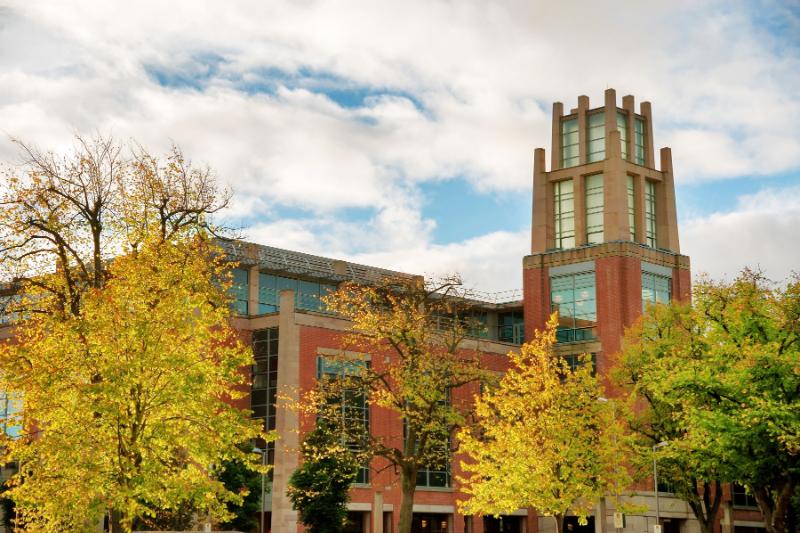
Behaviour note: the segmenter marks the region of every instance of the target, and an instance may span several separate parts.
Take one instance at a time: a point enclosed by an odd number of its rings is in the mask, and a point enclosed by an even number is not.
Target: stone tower
[[[523,262],[525,329],[528,335],[544,326],[551,312],[559,310],[558,352],[565,356],[587,353],[595,355],[598,373],[604,374],[609,365],[608,357],[619,350],[624,329],[638,317],[648,302],[688,299],[690,287],[689,257],[680,254],[671,153],[669,148],[660,149],[660,170],[655,165],[651,104],[643,101],[637,114],[633,96],[625,96],[618,108],[615,89],[607,89],[602,107],[591,108],[588,96],[579,96],[578,106],[566,114],[560,101],[553,105],[550,171],[546,170],[545,149],[535,149],[533,179],[533,211],[531,253]]]

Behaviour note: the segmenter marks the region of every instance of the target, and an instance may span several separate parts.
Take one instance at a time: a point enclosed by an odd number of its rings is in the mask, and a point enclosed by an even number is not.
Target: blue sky
[[[531,157],[535,147],[550,147],[550,109],[555,100],[572,108],[583,93],[598,107],[607,86],[653,103],[655,144],[673,148],[682,251],[692,257],[694,271],[729,276],[748,264],[779,280],[800,266],[796,234],[800,219],[800,5],[795,1],[661,1],[641,2],[421,1],[396,2],[311,0],[306,2],[246,1],[202,4],[190,1],[121,3],[78,0],[57,3],[13,0],[0,3],[0,130],[55,151],[70,149],[73,133],[111,132],[123,142],[134,139],[158,153],[175,141],[193,161],[211,166],[236,195],[226,219],[245,228],[250,240],[419,273],[461,272],[469,284],[490,292],[520,287],[522,257],[528,252],[531,211]],[[0,139],[0,160],[13,161],[16,155],[10,142]]]

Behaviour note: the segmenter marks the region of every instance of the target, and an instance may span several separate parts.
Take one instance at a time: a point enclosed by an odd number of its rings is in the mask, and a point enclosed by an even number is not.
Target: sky
[[[729,278],[746,266],[762,269],[771,279],[782,280],[800,264],[800,0],[651,1],[415,0],[175,1],[0,0],[0,161],[19,161],[11,136],[59,153],[70,150],[74,134],[111,134],[124,143],[134,141],[159,154],[176,143],[195,164],[210,166],[235,195],[224,219],[255,242],[421,274],[461,273],[468,285],[488,293],[520,288],[522,257],[530,252],[532,150],[550,146],[552,102],[575,108],[579,94],[589,95],[592,107],[601,106],[606,87],[653,103],[654,145],[672,147],[677,193],[681,251],[691,257],[693,273]]]

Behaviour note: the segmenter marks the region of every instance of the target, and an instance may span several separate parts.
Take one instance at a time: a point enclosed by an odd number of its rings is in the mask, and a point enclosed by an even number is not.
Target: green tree
[[[340,533],[346,524],[350,485],[355,481],[359,465],[359,458],[344,441],[341,432],[321,418],[304,440],[301,447],[303,463],[292,475],[289,481],[288,494],[303,523],[311,533]]]
[[[3,461],[22,465],[7,493],[17,504],[18,520],[25,528],[38,531],[88,531],[110,509],[112,531],[129,531],[135,519],[189,504],[212,517],[223,519],[229,515],[224,503],[242,498],[226,489],[213,466],[234,458],[260,470],[256,456],[239,450],[235,444],[261,433],[246,411],[232,408],[229,400],[241,397],[246,380],[240,370],[252,363],[252,356],[229,325],[224,258],[209,236],[216,231],[205,218],[226,204],[225,195],[219,196],[210,172],[191,167],[176,149],[163,161],[139,151],[128,157],[109,139],[79,140],[76,153],[63,159],[22,146],[28,162],[20,175],[13,168],[0,207],[0,271],[9,275],[18,299],[14,301],[14,342],[0,344],[0,388],[25,401],[21,409],[9,415],[7,425],[23,425],[21,437],[2,441]]]
[[[382,457],[399,472],[402,497],[399,515],[399,533],[411,533],[413,501],[419,471],[423,468],[445,468],[451,458],[451,437],[456,429],[465,424],[470,407],[467,403],[452,401],[451,392],[469,383],[493,379],[493,375],[482,369],[477,344],[464,350],[467,335],[478,332],[476,322],[470,318],[469,301],[456,278],[426,285],[422,278],[390,278],[371,285],[347,283],[325,300],[329,309],[352,322],[350,332],[343,340],[343,354],[335,363],[348,368],[339,379],[321,379],[317,390],[306,398],[305,408],[313,413],[328,412],[325,419],[339,424],[347,443],[370,457]],[[364,395],[367,404],[383,409],[403,424],[403,436],[372,434],[358,417],[347,416],[348,402],[355,395]],[[347,350],[382,356],[378,364],[356,364],[347,354]]]
[[[692,354],[695,360],[703,360],[708,352],[703,336],[704,331],[690,305],[675,303],[668,305],[650,305],[640,320],[627,330],[622,353],[613,372],[614,382],[623,390],[629,405],[627,422],[635,436],[632,466],[636,468],[640,476],[650,476],[653,459],[658,460],[659,480],[668,482],[674,493],[687,502],[698,521],[703,533],[712,533],[723,498],[721,479],[733,465],[700,449],[691,454],[677,453],[674,444],[684,438],[685,432],[681,417],[683,405],[679,396],[661,394],[664,371],[659,366],[677,350]],[[653,457],[653,446],[663,442],[671,444],[668,448],[660,448]]]
[[[251,531],[259,527],[259,514],[261,510],[262,473],[252,469],[249,464],[238,460],[228,460],[223,463],[219,475],[219,479],[229,491],[239,494],[242,498],[241,502],[229,502],[227,506],[233,518],[225,520],[220,524],[221,528],[246,532]]]
[[[619,495],[629,484],[630,478],[624,465],[626,440],[612,401],[605,399],[603,388],[593,371],[590,356],[582,355],[580,365],[572,371],[566,360],[553,352],[557,320],[554,313],[545,331],[536,332],[533,340],[523,345],[518,353],[509,353],[512,364],[496,388],[488,388],[476,400],[476,427],[459,432],[460,449],[469,458],[461,463],[464,471],[462,490],[470,497],[458,504],[464,514],[505,515],[524,507],[533,507],[546,516],[552,516],[560,533],[567,513],[572,510],[584,522],[596,502],[606,494]]]
[[[691,472],[712,473],[719,481],[741,483],[753,494],[765,519],[767,532],[778,533],[786,532],[791,500],[800,480],[800,308],[800,279],[796,274],[784,285],[774,285],[757,272],[746,270],[731,282],[719,282],[703,279],[694,288],[692,308],[677,312],[682,322],[668,330],[658,316],[646,320],[643,326],[632,333],[626,351],[632,358],[656,338],[660,345],[648,365],[640,365],[638,381],[645,383],[656,401],[670,406],[679,431],[661,452],[666,460],[689,466]]]

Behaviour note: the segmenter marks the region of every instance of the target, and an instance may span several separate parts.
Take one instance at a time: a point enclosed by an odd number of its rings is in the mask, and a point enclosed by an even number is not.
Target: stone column
[[[595,533],[608,533],[607,520],[607,505],[605,497],[601,497],[595,508]]]
[[[604,164],[604,238],[605,242],[614,241],[629,241],[627,204],[627,175],[621,158],[620,145],[620,134],[615,128],[606,140],[606,153],[607,157]]]
[[[654,157],[654,144],[653,137],[652,114],[651,102],[646,101],[641,103],[640,108],[641,114],[645,120],[645,166],[652,169],[655,168]]]
[[[578,118],[579,146],[579,164],[584,166],[587,162],[587,142],[588,138],[587,117],[587,113],[589,109],[589,97],[585,95],[578,96],[578,106],[577,110]]]
[[[634,178],[634,207],[635,229],[635,242],[644,244],[646,241],[646,233],[645,226],[646,222],[644,208],[645,210],[645,179],[643,175],[636,175]]]
[[[281,290],[280,295],[279,335],[278,394],[285,399],[278,401],[276,413],[276,431],[281,437],[275,444],[275,462],[273,474],[272,497],[272,511],[271,530],[275,532],[288,533],[297,531],[297,512],[292,509],[292,505],[286,493],[289,478],[298,465],[299,443],[299,419],[297,411],[290,408],[286,404],[299,401],[300,370],[299,361],[299,328],[295,320],[295,298],[293,290]]]
[[[563,115],[563,104],[560,102],[553,102],[552,123],[551,162],[551,172],[557,169],[561,168],[562,142],[561,127],[561,118]]]
[[[627,143],[628,161],[634,162],[634,155],[635,119],[635,103],[633,95],[627,95],[622,98],[623,107],[627,112],[626,122],[627,124]]]
[[[381,491],[375,491],[372,510],[372,533],[383,533],[383,495]]]
[[[258,266],[252,266],[249,268],[248,279],[248,315],[252,316],[259,314],[259,278],[260,270]]]
[[[671,152],[670,148],[665,147],[660,150],[660,161],[663,179],[661,185],[662,192],[657,198],[657,227],[659,247],[665,248],[675,252],[680,252],[679,243],[675,191]]]
[[[554,238],[552,225],[553,209],[549,186],[545,169],[545,151],[541,148],[537,148],[534,153],[532,216],[532,230],[531,253],[542,253],[550,246]]]
[[[586,234],[586,202],[584,176],[577,174],[573,176],[573,193],[575,242],[575,246],[580,246],[585,245],[587,241]]]

